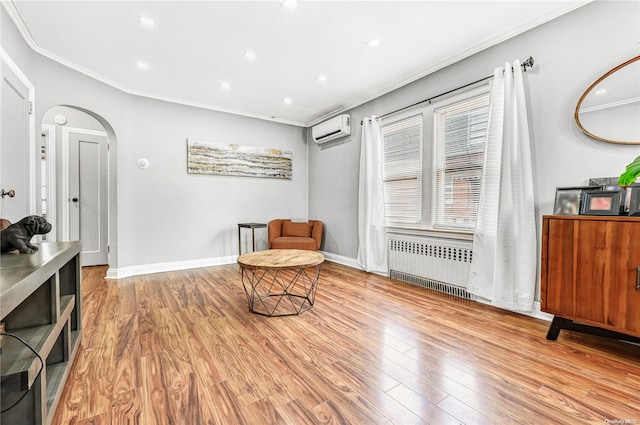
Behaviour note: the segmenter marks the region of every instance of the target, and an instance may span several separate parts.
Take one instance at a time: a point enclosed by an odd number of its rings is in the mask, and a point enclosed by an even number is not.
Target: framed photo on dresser
[[[626,188],[626,192],[629,192],[625,198],[627,202],[626,201],[625,210],[629,216],[640,216],[640,185],[631,185]]]
[[[585,191],[581,212],[582,215],[620,215],[620,191],[589,191]]]
[[[556,188],[556,193],[555,197],[553,215],[578,215],[581,213],[582,201],[583,200],[585,191],[589,190],[594,191],[600,190],[600,187],[596,186],[577,186],[573,187],[560,187]]]

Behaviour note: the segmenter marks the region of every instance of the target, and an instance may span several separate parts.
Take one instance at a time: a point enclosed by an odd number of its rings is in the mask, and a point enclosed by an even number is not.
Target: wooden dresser
[[[6,328],[6,332],[22,339],[37,352],[44,362],[40,362],[34,353],[18,340],[8,336],[3,337],[0,358],[0,405],[3,412],[0,417],[1,424],[23,425],[50,424],[81,340],[81,291],[80,242],[44,242],[37,244],[40,250],[32,254],[3,254],[0,258],[0,317]]]
[[[624,216],[547,216],[543,217],[541,272],[541,310],[555,316],[546,339],[556,340],[561,329],[569,329],[639,342],[640,332],[640,218]]]

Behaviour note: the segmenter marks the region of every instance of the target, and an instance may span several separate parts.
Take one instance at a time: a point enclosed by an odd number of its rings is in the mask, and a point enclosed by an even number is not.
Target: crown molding
[[[226,108],[201,102],[197,102],[179,98],[165,96],[154,93],[135,90],[120,84],[99,74],[58,56],[51,52],[39,46],[32,33],[26,24],[19,11],[15,5],[13,0],[2,1],[2,5],[27,44],[32,50],[41,55],[68,68],[72,69],[86,76],[109,86],[127,94],[135,96],[148,98],[165,102],[236,115],[273,122],[301,127],[307,127],[307,123],[291,120],[280,119],[265,115],[248,113],[243,111]]]
[[[14,23],[25,41],[33,51],[47,58],[125,93],[132,95],[176,104],[274,122],[301,127],[310,127],[338,114],[348,111],[418,80],[437,71],[520,34],[592,2],[594,0],[584,0],[568,2],[559,7],[524,24],[515,27],[510,30],[462,51],[400,81],[386,87],[366,97],[307,122],[280,119],[265,115],[248,113],[243,111],[218,106],[179,98],[165,96],[154,93],[135,90],[124,86],[101,75],[62,58],[40,47],[22,17],[13,0],[2,1],[3,6]]]
[[[361,100],[325,114],[322,116],[307,123],[308,128],[338,114],[346,112],[409,84],[446,67],[467,58],[488,48],[498,44],[556,18],[588,4],[594,0],[582,0],[580,1],[573,1],[565,4],[524,24],[517,26],[508,31],[473,46],[434,65],[424,69],[415,74],[376,92]]]

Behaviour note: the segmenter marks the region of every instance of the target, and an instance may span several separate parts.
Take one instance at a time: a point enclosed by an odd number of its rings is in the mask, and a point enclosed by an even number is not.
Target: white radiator
[[[472,257],[472,241],[447,239],[423,236],[413,236],[389,234],[389,261],[390,277],[396,279],[415,284],[467,299],[476,299],[466,291]]]

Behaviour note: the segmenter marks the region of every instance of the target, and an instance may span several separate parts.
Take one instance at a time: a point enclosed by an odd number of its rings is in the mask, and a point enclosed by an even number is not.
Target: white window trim
[[[423,187],[422,206],[422,215],[420,223],[413,225],[402,223],[387,223],[387,233],[398,233],[402,234],[441,237],[464,240],[473,240],[474,232],[470,230],[437,229],[433,227],[435,215],[434,206],[436,192],[435,181],[435,163],[436,159],[434,154],[435,144],[433,137],[435,123],[433,122],[435,110],[464,100],[468,98],[490,92],[491,86],[491,80],[462,91],[444,96],[430,103],[421,104],[392,114],[381,119],[381,126],[419,114],[423,114],[423,186],[427,185],[430,187]],[[430,154],[431,158],[424,158],[424,154]]]

